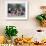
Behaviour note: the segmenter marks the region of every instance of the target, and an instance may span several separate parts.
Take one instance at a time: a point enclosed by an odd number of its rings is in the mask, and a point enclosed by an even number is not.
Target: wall
[[[28,1],[29,9],[29,15],[27,16],[29,16],[28,20],[24,21],[14,21],[16,20],[9,21],[5,19],[5,1],[7,0],[0,0],[0,35],[4,34],[4,29],[6,25],[15,25],[17,27],[18,31],[19,31],[18,36],[21,36],[23,34],[25,36],[31,36],[31,34],[36,33],[36,29],[42,29],[46,30],[46,29],[39,26],[35,18],[36,15],[41,13],[40,6],[45,5],[46,5],[46,0],[26,0]],[[16,1],[17,0],[15,0],[15,1]],[[21,0],[22,1],[24,0]],[[19,0],[18,0],[18,1],[19,1]]]

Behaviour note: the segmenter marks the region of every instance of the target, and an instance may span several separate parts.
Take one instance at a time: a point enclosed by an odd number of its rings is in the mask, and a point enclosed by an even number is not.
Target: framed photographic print
[[[18,20],[24,20],[28,18],[27,15],[28,15],[27,10],[28,12],[28,5],[27,1],[6,1],[5,4],[5,11],[6,19],[11,19],[15,20],[13,19]]]

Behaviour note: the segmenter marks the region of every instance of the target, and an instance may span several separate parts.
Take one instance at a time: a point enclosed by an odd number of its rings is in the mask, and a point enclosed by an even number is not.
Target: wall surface
[[[4,30],[6,25],[15,25],[17,27],[19,34],[18,32],[18,36],[21,36],[23,33],[23,35],[26,36],[30,37],[28,36],[32,37],[30,36],[37,33],[36,31],[37,29],[41,29],[46,30],[46,28],[43,28],[39,26],[35,18],[36,16],[37,15],[41,13],[40,6],[45,5],[46,5],[46,0],[25,0],[28,1],[29,9],[28,7],[29,12],[27,13],[29,14],[28,17],[29,15],[28,20],[24,21],[26,20],[22,21],[10,20],[12,21],[8,20],[6,20],[5,17],[5,1],[9,1],[7,0],[0,0],[0,35],[3,35],[4,34]],[[14,0],[17,1],[25,1],[23,0]],[[39,36],[41,33],[38,33]],[[41,36],[40,35],[40,37],[41,37]]]

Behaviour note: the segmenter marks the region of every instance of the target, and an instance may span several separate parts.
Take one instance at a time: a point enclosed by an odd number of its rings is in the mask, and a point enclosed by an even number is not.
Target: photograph
[[[27,11],[28,7],[27,9],[28,5],[27,7],[27,1],[15,1],[17,2],[13,1],[8,1],[8,3],[7,1],[5,6],[6,8],[5,7],[6,11],[5,14],[6,12],[6,17],[9,19],[27,19]]]
[[[22,17],[25,17],[25,4],[8,4],[8,17],[20,17],[18,16]]]

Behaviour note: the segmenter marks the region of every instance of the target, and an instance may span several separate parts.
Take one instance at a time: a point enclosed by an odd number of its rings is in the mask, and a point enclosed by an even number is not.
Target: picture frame
[[[16,1],[12,0],[14,1],[6,1],[5,4],[5,11],[6,19],[11,20],[27,20],[28,18],[28,2],[26,1]]]

